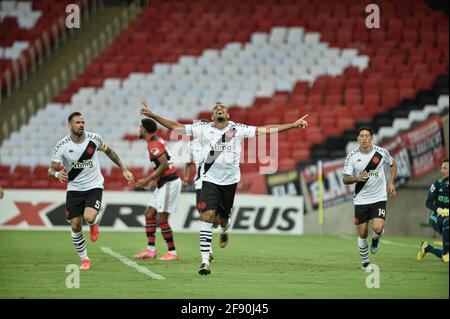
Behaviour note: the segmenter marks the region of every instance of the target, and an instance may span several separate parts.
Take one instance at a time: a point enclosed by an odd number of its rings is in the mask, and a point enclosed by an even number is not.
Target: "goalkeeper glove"
[[[447,208],[438,208],[437,210],[437,214],[444,217],[448,217],[449,215],[449,209]]]

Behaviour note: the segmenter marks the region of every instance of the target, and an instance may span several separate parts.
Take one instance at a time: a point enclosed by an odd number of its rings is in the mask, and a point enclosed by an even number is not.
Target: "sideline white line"
[[[381,239],[381,243],[383,244],[392,245],[408,247],[412,247],[417,248],[421,245],[420,244],[416,245],[402,243],[394,242],[383,239]],[[355,238],[348,235],[340,235],[341,238],[348,239],[353,239]]]
[[[105,253],[110,255],[118,259],[123,263],[128,266],[135,268],[138,271],[154,279],[161,280],[166,279],[162,276],[158,274],[154,273],[147,268],[139,265],[135,262],[113,251],[108,247],[101,247],[101,250]]]

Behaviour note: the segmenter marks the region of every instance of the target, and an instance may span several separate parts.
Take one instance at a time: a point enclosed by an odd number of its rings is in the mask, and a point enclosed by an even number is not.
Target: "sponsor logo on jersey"
[[[72,163],[72,168],[77,169],[89,168],[93,168],[94,166],[93,161],[91,160],[85,160],[82,162],[78,162]]]
[[[95,134],[91,133],[87,133],[87,138],[92,141],[97,141],[99,145],[103,144],[104,143],[102,139],[98,135],[94,133]]]
[[[368,175],[370,177],[378,178],[379,176],[379,172],[369,172]]]
[[[231,146],[231,145],[224,143],[218,143],[213,146],[213,150],[219,152],[225,152],[223,151],[231,152],[232,147]]]
[[[55,147],[54,152],[54,154],[56,154],[60,148],[71,141],[70,137],[68,137],[70,136],[66,137],[60,141],[59,141]]]

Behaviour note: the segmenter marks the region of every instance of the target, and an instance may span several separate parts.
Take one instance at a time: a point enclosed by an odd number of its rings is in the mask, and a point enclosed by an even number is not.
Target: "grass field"
[[[66,289],[66,265],[81,263],[72,246],[69,231],[0,231],[0,298],[162,298],[166,299],[229,298],[289,298],[449,298],[449,266],[431,255],[420,262],[414,260],[421,238],[384,236],[388,242],[382,242],[378,254],[371,257],[371,261],[380,267],[380,288],[367,289],[365,284],[367,275],[361,269],[355,238],[348,236],[288,236],[231,234],[229,245],[224,249],[217,248],[218,233],[214,234],[215,259],[210,277],[197,275],[199,264],[198,234],[175,233],[175,242],[181,258],[179,262],[166,262],[155,260],[137,261],[152,272],[163,276],[166,280],[156,280],[124,264],[114,257],[101,251],[101,247],[109,247],[115,252],[130,259],[145,246],[146,241],[144,233],[100,232],[100,237],[96,244],[88,243],[89,256],[94,260],[92,270],[81,273],[79,289]],[[160,255],[166,251],[165,244],[158,232],[157,245]]]

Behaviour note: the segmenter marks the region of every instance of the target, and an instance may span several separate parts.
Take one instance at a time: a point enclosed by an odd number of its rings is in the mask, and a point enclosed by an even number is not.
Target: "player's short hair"
[[[151,119],[147,118],[146,119],[142,119],[141,122],[142,125],[147,132],[153,134],[151,133],[155,133],[157,129],[157,125],[156,122]]]
[[[217,106],[221,106],[225,108],[226,108],[225,104],[219,101],[218,101],[212,106],[211,110],[212,110]]]
[[[73,117],[78,116],[82,116],[82,114],[80,112],[76,111],[72,113],[71,113],[68,118],[68,123],[70,123]]]
[[[447,158],[443,160],[441,164],[441,165],[445,163],[448,163],[449,162],[449,158]]]
[[[373,136],[373,132],[371,128],[367,126],[362,126],[364,127],[360,127],[357,131],[357,136],[359,136],[361,131],[365,130],[369,132],[371,137]]]

